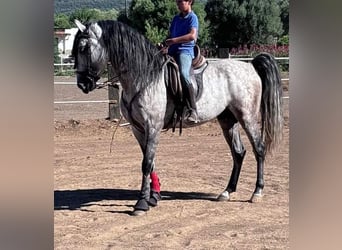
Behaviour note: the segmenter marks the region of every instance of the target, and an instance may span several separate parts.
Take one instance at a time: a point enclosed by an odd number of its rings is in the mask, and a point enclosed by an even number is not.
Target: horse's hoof
[[[161,200],[161,196],[159,192],[156,192],[152,191],[150,197],[149,202],[148,202],[150,206],[154,207],[158,205],[158,201]]]
[[[147,199],[139,199],[135,205],[134,207],[134,211],[145,211],[145,212],[149,210],[149,205],[147,201],[145,200]]]
[[[263,195],[260,193],[254,193],[251,198],[250,201],[252,203],[257,203],[262,201],[262,199]]]
[[[217,201],[229,201],[230,199],[229,192],[227,191],[222,192],[217,198]]]
[[[141,216],[147,214],[147,211],[139,210],[134,210],[132,213],[133,216]]]

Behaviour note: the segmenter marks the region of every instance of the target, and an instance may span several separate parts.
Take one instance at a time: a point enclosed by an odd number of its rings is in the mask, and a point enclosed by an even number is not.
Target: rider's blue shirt
[[[174,17],[171,23],[170,30],[170,34],[171,38],[182,36],[188,34],[192,28],[196,28],[197,33],[196,40],[198,36],[199,24],[197,15],[192,11],[189,13],[184,17],[183,17],[179,14]],[[185,43],[174,44],[169,47],[168,53],[172,56],[176,55],[178,53],[185,53],[190,54],[194,59],[194,52],[195,40],[192,40],[192,41]]]

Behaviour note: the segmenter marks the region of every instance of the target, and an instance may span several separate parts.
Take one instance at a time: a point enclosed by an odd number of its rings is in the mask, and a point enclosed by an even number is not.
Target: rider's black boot
[[[199,122],[198,117],[196,104],[195,97],[195,92],[193,87],[192,84],[188,84],[187,87],[188,92],[186,96],[187,100],[186,98],[187,105],[189,109],[189,114],[186,118],[186,122],[189,123],[197,123]]]

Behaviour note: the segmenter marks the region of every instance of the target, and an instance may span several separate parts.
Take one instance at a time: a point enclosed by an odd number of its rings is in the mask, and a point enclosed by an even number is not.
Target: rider
[[[192,123],[198,123],[198,118],[195,97],[194,88],[191,82],[190,73],[191,66],[194,55],[194,48],[198,35],[199,24],[197,15],[192,10],[192,6],[195,0],[175,0],[180,13],[174,16],[171,23],[168,37],[164,42],[168,47],[168,54],[173,57],[174,57],[179,67],[181,80],[185,91],[186,102],[190,112],[186,119],[187,122]]]

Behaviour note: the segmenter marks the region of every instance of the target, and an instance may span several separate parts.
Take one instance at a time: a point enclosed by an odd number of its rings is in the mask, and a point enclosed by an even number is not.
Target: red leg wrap
[[[151,181],[151,189],[154,191],[159,193],[160,191],[160,184],[159,179],[156,172],[152,172],[150,175]]]

